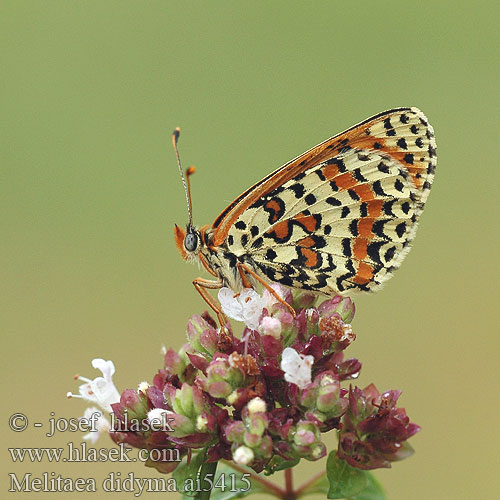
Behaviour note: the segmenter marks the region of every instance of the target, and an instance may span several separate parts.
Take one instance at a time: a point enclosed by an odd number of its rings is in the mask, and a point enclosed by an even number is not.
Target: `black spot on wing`
[[[396,249],[396,248],[397,247],[393,246],[386,250],[386,251],[384,255],[384,258],[386,262],[388,262],[393,259]]]
[[[384,173],[389,174],[390,172],[389,166],[382,161],[377,165],[377,169],[381,172]]]
[[[258,237],[252,244],[251,247],[254,249],[258,249],[262,247],[264,241],[262,237]]]
[[[387,195],[383,189],[381,185],[381,183],[379,179],[372,184],[372,188],[375,194],[376,194],[379,196],[386,197]]]
[[[402,149],[407,150],[408,148],[406,141],[403,137],[399,139],[398,138],[397,145]]]
[[[408,154],[406,154],[403,159],[407,164],[413,164],[414,162],[414,155],[410,153]]]
[[[397,178],[394,184],[395,189],[400,192],[403,192],[404,188],[404,185],[402,181],[398,178]]]
[[[277,253],[272,249],[268,249],[265,256],[266,260],[272,261],[277,257]]]
[[[322,182],[326,181],[326,178],[323,173],[321,169],[319,168],[315,170],[314,171],[314,172],[319,178]]]
[[[351,240],[348,238],[343,238],[342,241],[342,246],[343,252],[345,256],[349,257],[352,255],[351,246]]]
[[[305,201],[309,206],[314,204],[315,202],[316,204],[316,197],[311,193],[304,198]]]
[[[367,245],[367,253],[370,258],[373,262],[380,263],[381,263],[380,252],[381,247],[386,243],[383,241],[373,241]]]
[[[343,203],[339,200],[333,197],[329,197],[325,200],[329,205],[336,206],[341,206],[342,204]]]
[[[352,173],[353,177],[358,181],[361,183],[369,182],[368,181],[368,179],[362,175],[361,170],[360,168],[357,168],[352,171]]]
[[[296,184],[290,185],[288,189],[294,192],[296,198],[299,199],[305,194],[305,189],[303,184],[299,183],[294,183]]]
[[[349,225],[349,231],[351,232],[352,236],[358,236],[358,219],[353,219]]]
[[[326,165],[334,164],[337,166],[339,173],[342,173],[347,171],[346,167],[342,158],[334,157],[325,162]]]
[[[347,191],[350,197],[355,201],[359,201],[360,199],[360,197],[357,192],[351,189],[348,189]]]
[[[404,222],[400,222],[396,227],[395,231],[399,238],[401,238],[405,232],[406,230],[406,223]]]
[[[368,214],[368,206],[366,202],[362,202],[360,206],[360,216],[362,217],[366,217]]]

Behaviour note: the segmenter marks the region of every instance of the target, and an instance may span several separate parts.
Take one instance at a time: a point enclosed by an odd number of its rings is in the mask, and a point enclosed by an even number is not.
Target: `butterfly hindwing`
[[[385,282],[399,265],[407,252],[430,189],[436,164],[436,148],[432,129],[423,114],[415,108],[403,108],[378,115],[321,144],[273,173],[235,201],[216,222],[227,231],[226,243],[230,251],[239,257],[243,255],[268,279],[294,287],[330,293],[351,289],[372,290]]]

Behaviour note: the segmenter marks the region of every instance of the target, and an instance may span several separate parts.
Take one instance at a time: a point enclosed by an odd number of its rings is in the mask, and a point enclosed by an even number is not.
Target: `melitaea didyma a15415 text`
[[[215,280],[197,279],[192,283],[223,322],[224,318],[219,305],[207,291],[225,286],[236,292],[259,283],[276,295],[269,283],[276,282],[293,288],[313,291],[329,295],[376,290],[389,279],[407,254],[432,185],[436,166],[436,145],[433,130],[426,117],[418,108],[396,108],[378,114],[327,140],[287,163],[248,189],[223,210],[212,225],[199,228],[193,225],[188,176],[195,170],[188,169],[187,182],[183,179],[188,203],[189,221],[185,231],[175,225],[176,244],[183,258],[187,260],[198,258]],[[177,145],[179,129],[175,130],[173,140],[182,177]]]

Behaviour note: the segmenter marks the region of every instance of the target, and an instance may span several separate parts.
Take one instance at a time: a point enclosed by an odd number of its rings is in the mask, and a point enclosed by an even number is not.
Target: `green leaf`
[[[192,456],[189,466],[185,458],[174,471],[171,476],[176,480],[178,490],[185,498],[193,497],[196,495],[196,491],[192,492],[193,491],[185,492],[184,490],[184,486],[188,480],[195,482],[199,471],[206,458],[206,451],[205,449]]]
[[[370,472],[364,472],[367,480],[367,486],[362,492],[355,496],[350,498],[349,500],[388,500],[380,484]]]
[[[292,460],[286,460],[281,457],[275,454],[267,465],[265,471],[266,476],[272,475],[274,472],[283,470],[294,467],[300,462],[299,458]]]
[[[250,475],[245,476],[240,472],[235,470],[221,462],[219,463],[214,481],[214,487],[211,493],[210,500],[229,500],[239,498],[243,498],[255,493],[265,493],[266,491],[265,487],[260,484],[255,482],[250,479]],[[185,493],[182,498],[186,500],[191,498]],[[248,479],[248,484],[244,478],[244,477]]]
[[[332,499],[342,499],[354,497],[362,492],[368,486],[367,474],[365,471],[352,467],[346,462],[337,458],[336,451],[332,451],[328,456],[327,465],[327,475],[329,482],[329,488],[327,498]]]

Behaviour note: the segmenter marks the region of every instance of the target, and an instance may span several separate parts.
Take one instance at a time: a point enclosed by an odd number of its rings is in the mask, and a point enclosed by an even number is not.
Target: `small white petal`
[[[253,461],[254,457],[254,453],[252,449],[248,447],[244,446],[240,446],[234,451],[233,455],[233,459],[236,464],[243,465],[248,465]]]
[[[218,294],[218,298],[225,315],[238,321],[244,322],[249,329],[255,330],[258,328],[259,322],[263,309],[266,305],[266,299],[262,297],[254,290],[250,288],[243,289],[239,294],[234,294],[234,292],[226,287],[222,287]]]
[[[103,377],[97,377],[93,380],[83,377],[78,378],[86,383],[79,386],[80,397],[86,400],[97,404],[108,413],[112,411],[111,404],[115,403],[120,401],[120,394],[114,385],[112,376],[116,370],[112,361],[106,361],[100,358],[92,360],[93,367],[100,370],[103,374]]]
[[[238,321],[243,321],[243,309],[237,297],[235,297],[233,291],[226,287],[220,289],[218,294],[218,298],[224,313],[227,316]]]
[[[141,393],[146,393],[146,392],[149,387],[150,386],[148,382],[144,381],[138,385],[138,393],[143,392]]]
[[[95,369],[99,369],[102,373],[105,380],[110,381],[112,377],[115,372],[115,368],[114,363],[110,360],[106,361],[100,358],[92,359],[92,365]]]
[[[307,384],[311,383],[311,376],[312,366],[314,362],[314,356],[298,354],[293,348],[288,347],[283,351],[281,364],[281,368],[285,373],[285,380],[290,383],[296,384],[299,388],[303,389]]]
[[[259,397],[254,397],[256,398],[251,399],[247,405],[248,410],[249,414],[258,413],[262,413],[266,412],[267,408],[267,406],[264,400]]]
[[[262,319],[260,326],[260,333],[264,335],[269,335],[279,340],[281,336],[282,326],[280,320],[277,318],[267,316]]]
[[[83,436],[82,439],[88,441],[92,444],[95,444],[100,436],[101,435],[108,432],[110,429],[110,423],[108,419],[101,414],[103,413],[95,407],[90,407],[85,410],[83,417],[85,419],[89,422],[92,422],[92,417],[96,412],[100,415],[97,419],[96,423],[95,428]]]
[[[243,309],[244,322],[248,328],[255,330],[258,328],[259,322],[263,309],[266,305],[266,300],[262,297],[253,289],[245,289],[240,293],[239,299]]]

